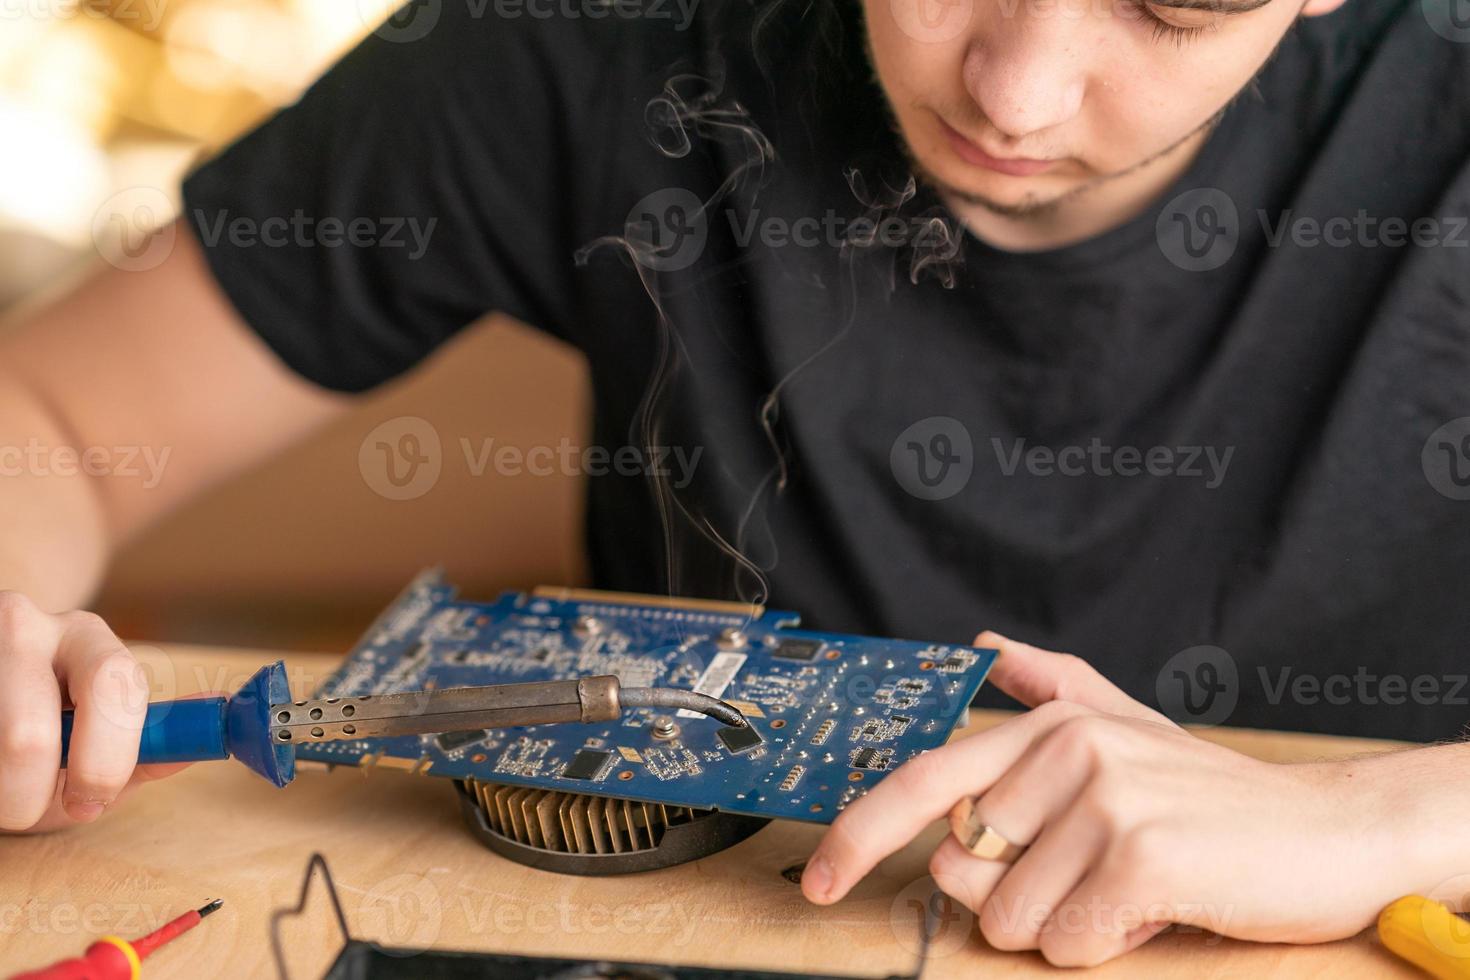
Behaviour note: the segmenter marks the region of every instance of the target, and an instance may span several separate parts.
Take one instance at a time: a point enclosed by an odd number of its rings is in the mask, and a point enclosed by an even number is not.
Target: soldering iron
[[[733,728],[748,724],[739,710],[718,699],[692,691],[669,688],[622,688],[616,675],[604,675],[562,680],[293,701],[282,661],[262,667],[233,697],[219,696],[151,703],[147,709],[139,750],[138,764],[206,761],[235,758],[280,788],[294,779],[296,744],[346,739],[423,734],[556,723],[585,723],[620,719],[625,709],[651,707],[692,710],[712,717]],[[74,713],[67,710],[62,717],[62,765],[66,764]]]

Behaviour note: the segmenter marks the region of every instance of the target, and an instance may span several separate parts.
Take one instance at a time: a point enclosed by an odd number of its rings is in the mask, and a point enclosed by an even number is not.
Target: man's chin
[[[1045,177],[1023,178],[997,177],[993,180],[959,182],[943,178],[927,168],[919,166],[920,176],[949,201],[981,208],[999,216],[1016,219],[1041,218],[1054,214],[1062,205],[1084,192],[1088,185]]]

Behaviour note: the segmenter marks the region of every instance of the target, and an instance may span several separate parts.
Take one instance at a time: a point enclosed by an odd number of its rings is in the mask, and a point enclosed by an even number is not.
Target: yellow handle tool
[[[1378,921],[1378,935],[1387,948],[1440,980],[1470,980],[1470,922],[1453,913],[1443,904],[1421,896],[1407,896],[1392,903],[1381,912]]]

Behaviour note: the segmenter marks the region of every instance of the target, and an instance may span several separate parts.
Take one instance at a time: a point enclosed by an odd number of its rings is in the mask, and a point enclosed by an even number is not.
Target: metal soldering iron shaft
[[[747,722],[743,715],[731,705],[710,696],[688,690],[660,688],[625,688],[620,691],[619,698],[624,708],[639,707],[661,707],[692,710],[712,717],[731,727],[745,727]]]
[[[271,740],[291,744],[346,739],[421,734],[557,723],[587,723],[620,719],[625,707],[659,707],[684,708],[711,716],[728,725],[744,727],[747,723],[738,710],[714,698],[684,690],[653,688],[621,689],[616,675],[600,675],[571,680],[511,684],[300,701],[271,706]]]

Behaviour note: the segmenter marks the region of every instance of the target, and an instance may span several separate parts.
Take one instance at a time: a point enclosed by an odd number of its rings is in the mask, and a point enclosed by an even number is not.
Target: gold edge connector
[[[586,602],[638,606],[652,608],[683,609],[743,616],[758,620],[766,612],[763,605],[730,601],[693,599],[553,586],[536,586],[530,594],[534,597],[566,602]]]
[[[365,771],[377,769],[389,769],[403,771],[416,775],[424,774],[432,767],[433,761],[427,753],[412,759],[386,755],[384,750],[380,749],[359,757],[358,766]]]

